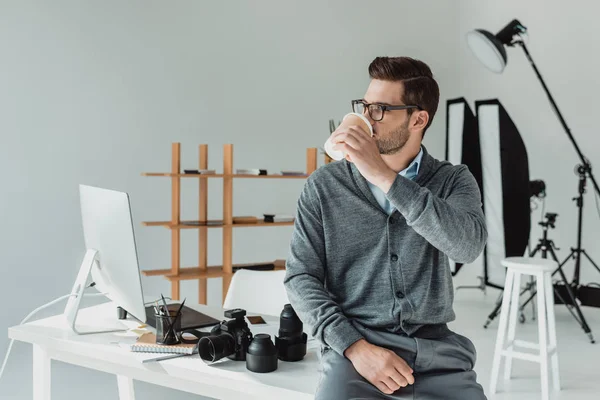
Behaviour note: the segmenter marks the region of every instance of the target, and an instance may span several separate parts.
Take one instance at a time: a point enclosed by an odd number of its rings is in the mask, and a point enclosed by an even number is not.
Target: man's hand
[[[413,371],[405,361],[395,353],[390,350],[368,343],[365,339],[361,339],[353,344],[345,350],[344,354],[352,363],[357,372],[385,394],[391,394],[400,388],[414,383]]]
[[[334,145],[333,149],[342,151],[350,156],[351,160],[356,166],[361,174],[370,182],[378,187],[386,193],[388,192],[396,177],[396,173],[385,163],[381,156],[375,139],[373,138],[359,126],[352,126],[333,133],[331,140]]]

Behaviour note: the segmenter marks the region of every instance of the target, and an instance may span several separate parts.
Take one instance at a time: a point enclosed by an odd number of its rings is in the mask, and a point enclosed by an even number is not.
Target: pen
[[[186,299],[185,297],[184,299],[177,311],[175,316],[175,320],[177,320],[178,316],[179,316],[182,309],[185,303]]]
[[[177,320],[180,316],[181,315],[181,311],[185,303],[186,299],[186,297],[180,305],[173,319],[170,329],[170,332],[174,335],[172,336],[177,336],[177,333],[175,332],[175,328]],[[169,330],[167,333],[168,336],[169,332]]]
[[[167,360],[169,359],[181,357],[185,356],[189,356],[191,354],[187,354],[183,353],[185,354],[171,354],[154,358],[149,359],[145,359],[141,362],[143,363],[147,363],[151,362]]]
[[[170,332],[172,332],[174,336],[175,334],[173,327],[174,328],[170,321],[170,313],[165,299],[163,295],[161,293],[162,302],[163,300],[165,316],[167,317],[165,321],[167,325],[167,330],[164,336],[165,340],[168,337]]]
[[[164,310],[167,316],[168,314],[169,316],[169,313],[166,301],[163,295],[161,293],[161,297],[164,305]]]

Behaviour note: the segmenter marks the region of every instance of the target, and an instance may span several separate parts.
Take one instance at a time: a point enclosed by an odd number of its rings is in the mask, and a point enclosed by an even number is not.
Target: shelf
[[[218,278],[222,277],[226,275],[221,266],[209,266],[206,270],[202,270],[198,267],[182,268],[180,271],[179,275],[171,275],[170,271],[164,276],[167,280],[171,281],[177,281],[194,279],[207,278]]]
[[[282,222],[268,222],[260,221],[256,223],[236,223],[229,225],[235,228],[238,227],[265,227],[286,226],[292,226],[294,225],[294,221]]]
[[[168,226],[170,223],[170,221],[146,221],[141,223],[145,226],[151,227],[156,226]]]
[[[219,224],[209,225],[188,225],[182,223],[178,225],[174,225],[169,221],[148,221],[141,223],[145,226],[160,226],[165,227],[168,229],[198,229],[203,227],[210,228],[221,228],[230,226],[234,228],[255,227],[265,227],[288,226],[293,226],[295,221],[281,222],[269,222],[259,221],[255,223],[240,223],[228,224],[226,225],[222,223],[222,220],[209,220],[209,222],[214,222]],[[181,221],[184,222],[199,222],[197,221]]]
[[[233,264],[233,244],[234,228],[270,227],[293,226],[296,221],[278,222],[265,222],[261,216],[235,216],[233,204],[234,182],[237,179],[305,180],[317,170],[317,148],[306,148],[306,164],[290,168],[272,169],[270,174],[262,175],[251,174],[257,169],[234,169],[234,161],[233,144],[223,144],[222,166],[215,165],[209,169],[207,144],[200,144],[198,148],[198,162],[182,165],[181,150],[181,143],[174,141],[171,145],[171,158],[167,172],[144,172],[140,176],[169,178],[171,203],[170,213],[165,215],[169,219],[165,221],[146,221],[141,224],[150,227],[158,226],[168,229],[171,243],[170,269],[165,269],[141,271],[144,276],[162,276],[170,282],[172,299],[181,299],[181,280],[198,280],[198,303],[207,304],[207,279],[222,277],[222,292],[224,300],[231,282],[232,275],[241,268],[252,269],[251,266],[261,266],[281,270],[285,269],[285,260],[277,260],[273,262],[246,264]],[[181,214],[182,178],[198,178],[198,195],[197,214],[190,216],[197,220],[182,220]],[[198,260],[195,267],[182,268],[180,256],[182,251],[181,230],[195,229],[198,233]],[[223,187],[222,201],[223,207],[222,216],[217,216],[218,220],[210,220],[208,213],[208,205],[209,179],[220,179]],[[208,266],[208,240],[209,232],[207,228],[221,228],[222,238],[222,255],[219,266]],[[215,173],[192,173],[198,170]],[[269,191],[265,191],[264,195],[270,195]],[[256,162],[262,162],[258,157]]]
[[[235,174],[231,176],[234,178],[244,178],[265,179],[305,179],[309,176],[307,175],[279,175],[275,174],[265,175],[249,175]]]
[[[171,177],[192,178],[222,178],[225,176],[222,174],[188,174],[160,173],[143,173],[140,175],[148,177]]]
[[[234,174],[230,175],[220,174],[184,174],[162,173],[142,173],[142,176],[151,177],[169,177],[192,178],[198,178],[202,179],[207,178],[225,178],[225,177],[250,179],[306,179],[309,175],[282,175],[278,174],[260,175],[256,175]]]
[[[171,269],[158,269],[156,270],[142,270],[141,273],[145,276],[149,276],[147,277],[154,276],[161,276],[166,275],[171,273]],[[187,269],[186,268],[183,268],[179,270],[182,272]]]
[[[222,266],[209,266],[206,270],[202,270],[198,267],[193,267],[181,268],[179,275],[171,275],[171,269],[151,270],[142,271],[144,276],[163,276],[171,282],[176,281],[198,279],[220,278],[228,274],[222,270]],[[275,268],[274,271],[281,270],[285,270],[285,266],[279,261],[274,261],[276,262],[261,263],[234,264],[232,268],[240,268],[265,264],[275,264]]]
[[[196,220],[190,220],[186,221],[181,221],[180,225],[175,225],[170,221],[146,221],[142,222],[143,225],[151,227],[154,226],[159,226],[164,227],[168,229],[197,229],[201,227],[214,228],[221,228],[224,226],[221,220],[208,220],[208,222],[215,223],[214,225],[189,225],[184,223],[192,223],[199,222]]]
[[[180,268],[180,280],[195,279],[187,276],[196,275],[199,277],[208,278],[212,278],[221,277],[225,274],[220,266],[211,266],[213,267],[208,267],[206,271],[201,271],[199,267]],[[171,276],[171,269],[161,269],[157,270],[147,270],[141,271],[144,276],[165,276],[168,280]]]

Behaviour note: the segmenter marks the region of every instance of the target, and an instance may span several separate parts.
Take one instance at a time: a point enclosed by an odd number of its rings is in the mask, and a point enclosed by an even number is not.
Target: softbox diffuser
[[[477,119],[468,104],[464,98],[451,99],[447,101],[446,126],[446,152],[445,156],[446,160],[455,165],[462,164],[467,166],[475,178],[481,191],[482,187],[482,172],[480,148]],[[450,264],[452,271],[452,275],[456,274],[463,265],[450,260]]]
[[[530,197],[528,159],[525,145],[514,123],[502,105],[497,99],[482,101],[476,101],[475,106],[477,115],[483,175],[483,201],[488,234],[488,239],[485,251],[484,266],[486,284],[497,287],[504,287],[505,269],[501,264],[501,260],[506,257],[521,256],[525,254],[530,233]]]

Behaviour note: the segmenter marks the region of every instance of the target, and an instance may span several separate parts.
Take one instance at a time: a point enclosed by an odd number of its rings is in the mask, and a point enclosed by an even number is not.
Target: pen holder
[[[181,314],[176,315],[174,311],[170,311],[168,315],[155,314],[156,322],[156,343],[164,345],[173,345],[181,343]]]

